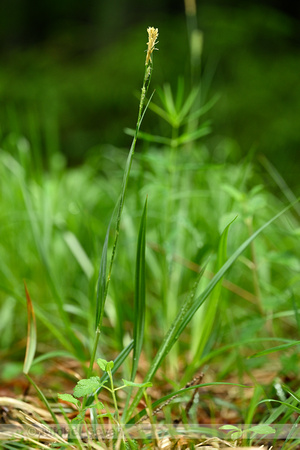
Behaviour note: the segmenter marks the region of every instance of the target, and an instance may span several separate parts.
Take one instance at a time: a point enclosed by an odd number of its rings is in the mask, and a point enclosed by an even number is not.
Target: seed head
[[[147,28],[148,38],[148,44],[147,42],[148,47],[147,51],[146,62],[145,64],[148,65],[150,61],[151,63],[152,61],[151,56],[157,42],[158,33],[158,29],[153,27],[149,27]]]

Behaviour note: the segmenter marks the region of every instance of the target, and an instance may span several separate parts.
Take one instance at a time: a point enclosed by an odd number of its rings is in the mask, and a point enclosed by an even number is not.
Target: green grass
[[[79,168],[68,168],[58,149],[55,135],[49,134],[47,155],[42,155],[37,144],[27,141],[13,121],[10,135],[2,137],[0,154],[1,232],[0,245],[1,273],[0,291],[1,305],[1,356],[6,366],[24,360],[26,333],[27,347],[23,371],[56,421],[55,413],[42,391],[29,374],[36,366],[56,357],[67,357],[79,361],[83,380],[89,379],[92,387],[84,392],[80,412],[90,406],[92,425],[98,424],[96,406],[91,406],[102,389],[104,381],[109,380],[114,406],[118,401],[114,386],[118,386],[119,378],[125,378],[129,394],[121,416],[115,407],[117,424],[128,424],[147,415],[146,409],[138,413],[137,408],[145,392],[145,386],[134,385],[137,376],[155,387],[158,369],[174,387],[174,391],[153,403],[152,410],[169,399],[200,387],[223,384],[229,375],[237,376],[241,398],[240,413],[246,423],[281,424],[298,422],[299,389],[294,384],[297,374],[295,364],[299,347],[299,212],[295,197],[275,168],[265,159],[262,167],[252,152],[244,160],[231,161],[231,147],[225,138],[216,150],[207,117],[214,100],[204,103],[197,85],[189,91],[179,79],[176,94],[165,84],[150,104],[142,97],[135,131],[126,130],[134,137],[129,153],[109,147],[99,149]],[[280,355],[276,369],[284,397],[272,391],[273,385],[261,387],[252,372],[273,362],[274,355]],[[160,136],[139,132],[147,105],[169,124],[167,134]],[[214,371],[215,383],[203,383],[181,390],[199,370]],[[101,378],[95,378],[94,362],[99,358],[113,361]],[[254,398],[249,402],[243,392],[244,379],[250,376],[256,388]],[[267,188],[270,178],[277,182],[281,194]],[[150,82],[146,65],[144,84],[147,92]],[[144,141],[134,155],[137,137]],[[283,381],[286,377],[292,379],[289,387]],[[23,279],[28,287],[24,295]],[[141,355],[146,362],[140,365]]]

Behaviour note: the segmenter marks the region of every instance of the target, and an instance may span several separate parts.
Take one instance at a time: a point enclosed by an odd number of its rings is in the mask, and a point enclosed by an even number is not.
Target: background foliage
[[[53,1],[36,2],[15,0],[2,2],[1,25],[0,111],[1,127],[5,135],[11,128],[11,122],[17,120],[19,128],[28,136],[41,141],[45,152],[50,134],[72,165],[82,162],[92,147],[107,144],[125,146],[129,143],[122,130],[133,123],[136,103],[133,89],[139,84],[143,74],[140,64],[140,55],[144,50],[142,36],[146,27],[153,23],[160,29],[160,56],[157,62],[154,82],[157,86],[167,81],[176,86],[178,76],[189,78],[189,54],[183,1],[136,2],[131,0],[105,2]],[[203,68],[206,87],[210,94],[220,93],[220,98],[211,114],[215,129],[213,146],[223,136],[232,141],[232,151],[236,157],[246,154],[251,148],[268,156],[281,171],[285,179],[296,188],[296,164],[299,148],[298,115],[300,102],[298,85],[299,61],[299,44],[297,6],[272,2],[214,2],[198,3],[198,23],[204,34]],[[154,116],[148,115],[145,127],[152,130],[158,127]]]

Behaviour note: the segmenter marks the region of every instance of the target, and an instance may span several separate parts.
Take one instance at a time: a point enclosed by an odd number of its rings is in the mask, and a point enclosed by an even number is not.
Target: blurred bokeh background
[[[92,151],[103,151],[105,144],[127,148],[131,139],[123,133],[124,127],[135,125],[138,102],[136,94],[140,88],[143,76],[147,26],[159,27],[159,51],[155,55],[154,87],[169,82],[175,89],[179,75],[189,80],[190,60],[184,0],[85,0],[2,0],[0,4],[0,118],[2,139],[6,139],[12,131],[19,130],[34,144],[47,148],[47,140],[65,154],[69,165],[79,165]],[[203,33],[204,41],[201,69],[209,99],[219,93],[219,100],[209,114],[213,124],[213,141],[225,138],[232,142],[233,156],[239,158],[251,151],[266,155],[289,184],[298,192],[300,136],[299,113],[300,109],[299,2],[265,1],[240,1],[202,0],[197,2],[198,26]],[[158,125],[156,116],[149,111],[142,127],[153,132]]]

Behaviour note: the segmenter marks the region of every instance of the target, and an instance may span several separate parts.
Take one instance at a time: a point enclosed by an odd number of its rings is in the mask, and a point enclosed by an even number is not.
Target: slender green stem
[[[138,116],[135,133],[127,160],[123,179],[122,190],[118,210],[116,222],[116,226],[114,240],[111,258],[108,273],[104,297],[106,300],[107,295],[116,251],[120,230],[120,225],[127,187],[133,158],[138,135],[139,130],[142,122],[144,109],[145,98],[150,84],[152,68],[152,61],[150,64],[146,66],[145,70],[144,77],[139,106]],[[98,327],[101,328],[102,320],[102,316]]]
[[[110,371],[109,369],[108,374],[110,380],[111,388],[111,393],[113,400],[115,410],[117,417],[117,423],[120,424],[120,418],[117,401],[115,392],[111,370]]]
[[[96,333],[88,373],[89,376],[91,376],[96,355],[100,335],[104,312],[104,306],[107,296],[112,272],[120,231],[120,227],[121,219],[131,167],[139,130],[145,113],[151,100],[152,96],[146,105],[145,104],[146,95],[148,91],[150,84],[153,65],[151,55],[155,47],[156,39],[159,31],[152,28],[147,30],[149,37],[148,48],[144,76],[139,105],[138,115],[135,132],[128,156],[124,173],[120,198],[118,206],[115,231],[111,257],[103,295],[101,300],[102,304],[100,315],[96,325]],[[154,35],[151,35],[151,31],[154,31]]]

